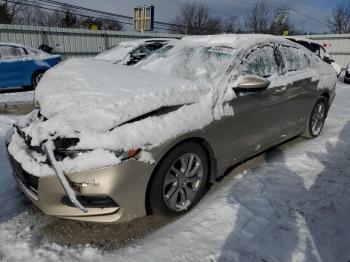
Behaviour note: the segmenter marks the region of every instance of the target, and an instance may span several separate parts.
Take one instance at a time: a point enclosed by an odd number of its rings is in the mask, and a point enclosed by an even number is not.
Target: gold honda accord
[[[71,219],[101,222],[122,222],[153,213],[168,216],[181,215],[195,206],[205,193],[207,186],[216,181],[228,168],[288,139],[301,135],[308,138],[320,136],[329,108],[335,96],[336,74],[331,67],[302,46],[280,37],[264,35],[217,35],[213,36],[193,36],[169,43],[135,66],[118,65],[95,59],[69,59],[47,72],[37,87],[35,97],[36,109],[13,127],[7,138],[7,148],[14,175],[21,189],[45,214]]]

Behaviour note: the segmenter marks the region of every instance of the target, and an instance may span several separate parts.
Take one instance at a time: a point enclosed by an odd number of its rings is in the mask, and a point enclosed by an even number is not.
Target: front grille
[[[22,168],[21,164],[16,161],[10,154],[8,154],[9,156],[10,162],[14,172],[17,178],[27,187],[36,191],[38,190],[39,178],[39,177],[32,175],[27,172]]]
[[[350,75],[348,71],[346,71],[345,76],[348,78],[350,78]]]

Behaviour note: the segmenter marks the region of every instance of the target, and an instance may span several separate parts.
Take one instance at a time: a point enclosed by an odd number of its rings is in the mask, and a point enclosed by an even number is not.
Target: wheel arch
[[[323,92],[321,95],[321,97],[323,97],[327,99],[327,104],[329,102],[330,96],[328,92]]]
[[[37,69],[33,71],[32,76],[32,81],[33,79],[37,74],[41,73],[45,73],[48,69],[44,68],[37,68]]]
[[[145,200],[145,205],[146,213],[148,214],[152,214],[152,211],[149,204],[150,185],[151,185],[154,177],[162,160],[175,148],[180,145],[189,142],[194,142],[201,146],[205,152],[208,158],[209,162],[209,178],[207,182],[208,187],[211,184],[215,183],[217,171],[217,165],[216,160],[213,149],[208,141],[201,137],[189,137],[185,139],[184,139],[173,144],[170,147],[158,160],[156,165],[148,182],[146,191]]]

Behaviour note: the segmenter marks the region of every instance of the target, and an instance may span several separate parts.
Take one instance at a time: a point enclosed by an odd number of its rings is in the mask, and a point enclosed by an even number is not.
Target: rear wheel
[[[34,74],[32,78],[32,86],[34,90],[38,84],[43,76],[44,74],[44,72],[38,72]]]
[[[150,186],[149,197],[149,201],[150,207],[153,213],[168,216],[175,216],[185,213],[195,206],[204,194],[208,178],[209,169],[208,168],[208,158],[205,152],[201,146],[194,142],[187,142],[173,149],[161,162],[154,176]]]
[[[24,86],[25,89],[30,90],[34,90],[37,86],[43,76],[45,72],[43,71],[38,71],[40,72],[35,72],[32,77],[32,81],[30,86]]]
[[[308,138],[314,138],[320,135],[321,132],[323,128],[325,120],[327,116],[328,110],[328,106],[327,99],[323,97],[322,97],[317,100],[317,101],[314,106],[305,131],[303,135],[303,137]]]

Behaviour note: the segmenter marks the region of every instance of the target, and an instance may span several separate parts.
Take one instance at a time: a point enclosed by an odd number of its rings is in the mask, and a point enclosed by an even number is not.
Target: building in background
[[[134,31],[139,32],[152,31],[154,27],[154,6],[152,5],[145,5],[143,6],[139,6],[135,8],[134,9],[134,24]]]

